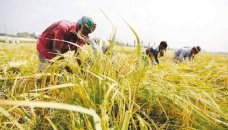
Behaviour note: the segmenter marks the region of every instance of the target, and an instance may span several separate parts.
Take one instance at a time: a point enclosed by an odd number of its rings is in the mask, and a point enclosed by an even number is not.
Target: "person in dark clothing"
[[[149,46],[146,50],[146,55],[148,55],[151,60],[152,64],[154,64],[158,63],[159,65],[159,61],[158,57],[160,53],[160,56],[164,56],[164,51],[166,50],[167,46],[167,42],[165,41],[161,41],[160,45],[156,48],[150,47]]]

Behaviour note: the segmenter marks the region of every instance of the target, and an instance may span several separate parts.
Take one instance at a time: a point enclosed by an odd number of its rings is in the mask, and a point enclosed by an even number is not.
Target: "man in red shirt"
[[[65,20],[59,21],[54,23],[47,28],[40,36],[37,42],[38,58],[40,63],[39,65],[39,69],[42,73],[46,69],[47,65],[51,63],[50,60],[60,54],[64,54],[68,51],[73,51],[77,52],[78,48],[78,47],[72,44],[63,41],[66,41],[71,42],[80,46],[84,45],[85,44],[85,40],[89,37],[88,35],[94,31],[96,27],[96,25],[90,17],[85,16],[80,19],[79,18],[78,23]],[[70,70],[67,66],[65,70],[70,71]],[[79,65],[80,64],[80,60],[78,60]]]

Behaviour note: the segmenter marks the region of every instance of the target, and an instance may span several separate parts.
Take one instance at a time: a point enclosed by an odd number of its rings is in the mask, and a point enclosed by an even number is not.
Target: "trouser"
[[[39,64],[38,62],[38,67],[41,72],[44,72],[48,66],[48,64],[49,66],[51,62],[47,59],[45,58],[38,52],[38,58]]]
[[[179,56],[176,51],[174,54],[173,60],[177,60]]]
[[[52,62],[44,57],[38,52],[38,58],[39,64],[38,62],[38,67],[41,73],[50,73],[54,70],[50,69],[46,69],[52,64]],[[41,81],[42,79],[44,83],[45,82],[50,82],[54,84],[55,84],[60,81],[60,79],[56,80],[54,79],[59,77],[58,75],[57,77],[54,75],[49,75],[43,74],[45,75],[38,76],[37,79]]]

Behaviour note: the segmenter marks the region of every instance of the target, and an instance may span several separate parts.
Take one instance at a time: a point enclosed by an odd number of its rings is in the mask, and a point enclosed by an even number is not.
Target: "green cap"
[[[79,23],[88,29],[90,33],[94,31],[96,27],[96,22],[95,24],[93,20],[92,19],[92,18],[85,16],[83,16],[79,21],[78,19],[78,23]]]

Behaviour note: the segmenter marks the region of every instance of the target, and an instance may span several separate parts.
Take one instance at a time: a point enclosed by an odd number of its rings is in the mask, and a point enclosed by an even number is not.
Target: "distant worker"
[[[78,48],[77,46],[73,45],[73,44],[77,44],[77,45],[81,46],[85,44],[85,39],[88,39],[89,37],[88,35],[94,31],[96,27],[96,25],[92,19],[92,18],[84,16],[80,19],[76,22],[78,23],[65,20],[59,21],[54,23],[47,28],[40,36],[37,42],[38,58],[40,63],[39,64],[39,69],[42,73],[46,69],[47,65],[51,63],[50,60],[57,56],[65,53],[68,51],[73,51],[77,52]],[[64,68],[69,72],[71,72],[71,70],[68,66]],[[78,59],[77,59],[79,66],[82,62]],[[74,43],[72,44],[66,42],[70,42]]]
[[[178,49],[179,50],[175,51],[174,55],[173,60],[179,60],[177,61],[182,62],[186,60],[187,57],[191,63],[192,59],[193,61],[194,56],[200,52],[201,51],[201,47],[200,46],[196,46],[195,48],[195,46],[191,48],[186,48],[186,47]]]
[[[146,50],[146,55],[148,55],[152,63],[153,64],[157,64],[155,63],[159,64],[159,59],[158,58],[160,53],[160,57],[164,56],[164,51],[166,51],[167,46],[167,42],[165,41],[161,41],[158,47],[154,48],[152,47],[148,47]]]

